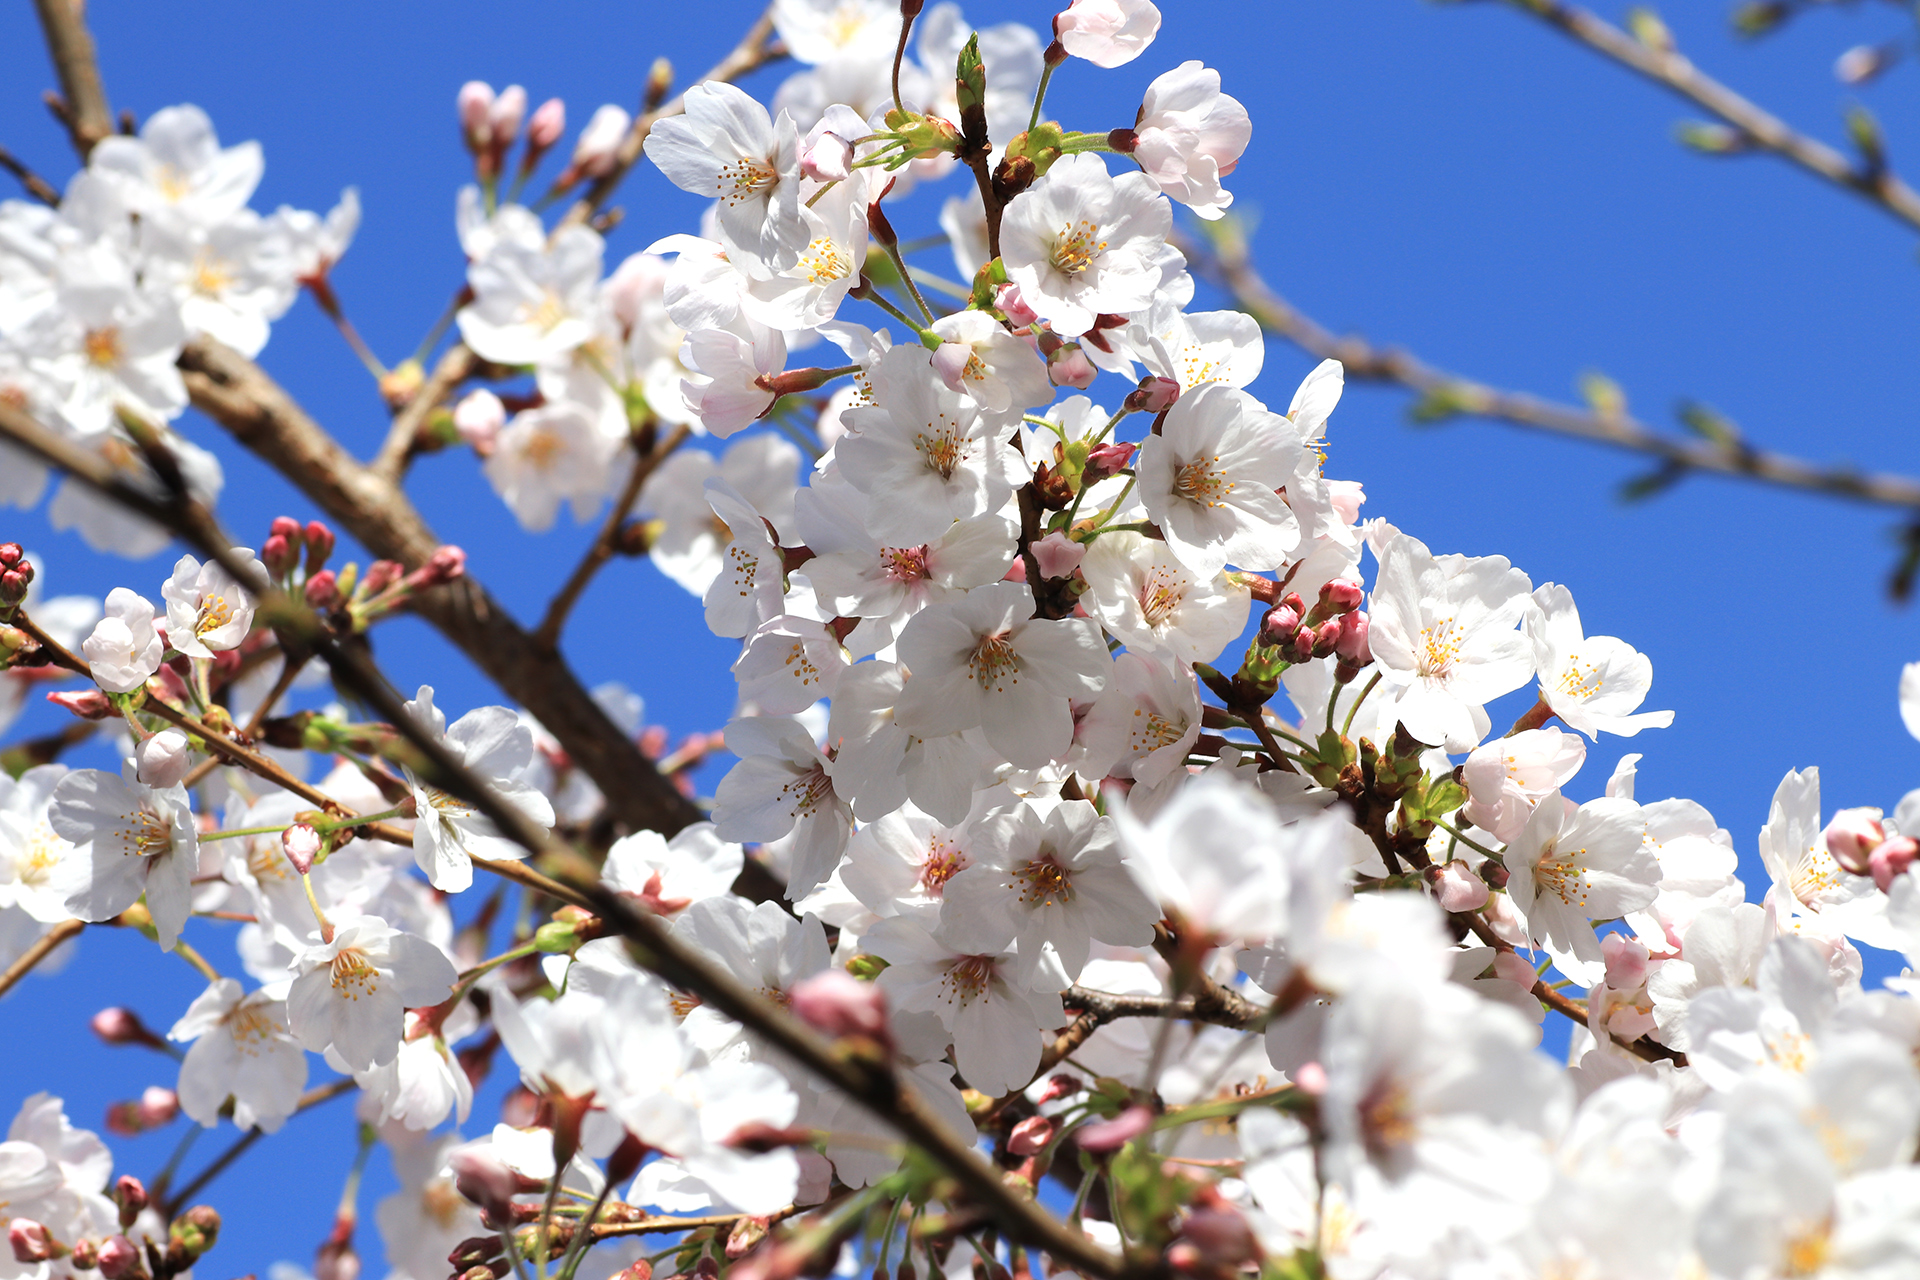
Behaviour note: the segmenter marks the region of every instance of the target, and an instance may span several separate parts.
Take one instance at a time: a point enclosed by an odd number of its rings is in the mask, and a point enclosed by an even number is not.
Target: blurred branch
[[[113,120],[98,69],[94,42],[85,24],[80,0],[34,0],[51,60],[60,81],[63,97],[57,104],[49,100],[69,132],[74,147],[84,161],[95,144],[115,132]]]
[[[653,126],[663,119],[682,114],[685,109],[683,92],[660,106],[643,110],[635,119],[617,151],[613,167],[594,181],[585,195],[572,206],[563,220],[568,223],[584,223],[609,200],[630,169],[641,157],[645,141]],[[785,47],[776,41],[770,42],[774,32],[773,11],[771,5],[728,54],[695,83],[714,81],[731,82],[762,66],[786,57]]]
[[[1834,147],[1799,133],[1767,111],[1703,73],[1673,47],[1670,38],[1640,39],[1581,7],[1552,0],[1504,0],[1508,4],[1596,52],[1619,63],[1705,109],[1735,132],[1729,151],[1755,149],[1770,152],[1835,185],[1864,198],[1911,227],[1920,229],[1920,194],[1868,153],[1858,167]]]
[[[0,976],[0,995],[7,993],[27,974],[63,943],[81,932],[86,926],[85,922],[75,919],[69,919],[53,925],[9,966]]]
[[[7,149],[0,147],[0,167],[15,177],[29,194],[44,204],[57,207],[60,199],[59,193],[53,186],[24,164]]]
[[[671,833],[701,818],[698,809],[672,785],[602,711],[565,663],[544,652],[470,574],[416,596],[412,607],[461,650],[511,698],[527,709],[563,744],[573,762],[599,786],[616,818],[631,827]],[[253,362],[209,338],[190,342],[179,362],[193,403],[304,492],[375,556],[397,561],[410,570],[423,565],[440,544],[402,489],[352,457]]]
[[[391,484],[399,483],[416,448],[421,430],[435,407],[474,370],[476,359],[466,344],[457,342],[444,353],[427,379],[395,417],[386,439],[369,468],[373,474]]]
[[[195,1196],[242,1156],[266,1134],[263,1130],[254,1127],[232,1143],[190,1182],[178,1191],[169,1195],[160,1207],[163,1219],[170,1220]],[[295,1104],[294,1115],[353,1090],[357,1084],[351,1077],[344,1077],[317,1087],[302,1094]]]
[[[1391,383],[1420,394],[1411,412],[1419,419],[1434,420],[1460,415],[1492,419],[1651,456],[1659,461],[1669,481],[1686,472],[1697,471],[1746,478],[1784,487],[1920,512],[1920,480],[1894,475],[1857,472],[1843,467],[1822,467],[1798,458],[1755,449],[1741,440],[1724,420],[1703,410],[1684,408],[1682,417],[1704,438],[1691,440],[1657,431],[1615,407],[1584,409],[1498,388],[1430,366],[1403,350],[1375,347],[1356,335],[1337,336],[1291,305],[1268,285],[1253,265],[1243,233],[1231,218],[1205,225],[1206,241],[1177,228],[1172,239],[1196,272],[1220,285],[1263,327],[1317,357],[1341,360],[1347,379]]]

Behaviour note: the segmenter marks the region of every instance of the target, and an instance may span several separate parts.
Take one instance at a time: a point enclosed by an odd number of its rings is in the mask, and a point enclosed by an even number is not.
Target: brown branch
[[[1337,336],[1278,296],[1253,266],[1243,233],[1229,218],[1206,228],[1210,245],[1179,229],[1171,239],[1198,272],[1221,285],[1263,326],[1316,357],[1339,359],[1348,379],[1394,384],[1416,392],[1440,414],[1461,414],[1495,420],[1651,456],[1670,468],[1714,473],[1912,511],[1920,511],[1920,481],[1901,476],[1822,467],[1794,457],[1753,449],[1740,443],[1720,444],[1665,435],[1625,415],[1591,411],[1497,388],[1428,365],[1403,350],[1376,348],[1357,335]]]
[[[55,923],[0,975],[0,996],[8,992],[61,944],[80,933],[87,923],[76,918]]]
[[[835,1045],[670,931],[663,921],[599,882],[596,867],[505,803],[437,738],[415,723],[392,688],[358,648],[336,644],[304,604],[276,588],[253,563],[238,559],[203,506],[183,491],[162,500],[128,482],[101,459],[1,404],[0,431],[106,497],[163,525],[244,582],[332,671],[337,682],[366,701],[418,749],[427,781],[469,802],[508,838],[559,871],[563,886],[587,901],[613,932],[626,939],[645,967],[746,1028],[870,1112],[939,1164],[1009,1239],[1045,1251],[1073,1270],[1112,1280],[1135,1274],[1132,1268],[1010,1187],[967,1143],[954,1136],[914,1093],[904,1088],[893,1067],[841,1054]]]
[[[684,93],[655,109],[638,115],[617,150],[613,167],[594,181],[585,195],[570,208],[564,220],[568,223],[584,223],[605,204],[643,153],[644,143],[653,126],[661,120],[684,113]],[[785,57],[787,52],[778,42],[768,43],[773,34],[773,9],[769,7],[728,54],[695,83],[711,81],[731,82],[762,66]]]
[[[627,480],[599,534],[567,581],[553,598],[533,638],[536,645],[549,652],[554,652],[569,613],[594,576],[617,552],[623,525],[634,506],[646,481],[662,462],[689,438],[692,428],[681,423],[667,438],[641,457],[636,458]]]
[[[1679,52],[1646,44],[1586,9],[1552,0],[1507,0],[1515,7],[1590,49],[1625,66],[1708,111],[1734,129],[1746,144],[1778,156],[1841,188],[1863,198],[1910,227],[1920,228],[1920,193],[1880,165],[1857,166],[1832,147],[1797,132],[1780,119],[1699,70]]]
[[[532,713],[565,748],[571,760],[601,789],[615,818],[629,827],[671,833],[701,818],[698,809],[671,784],[603,712],[565,663],[542,651],[470,573],[453,582],[416,595],[412,608],[459,648],[511,698]],[[417,569],[441,545],[402,490],[354,459],[253,362],[208,338],[189,343],[180,362],[193,403],[298,487],[373,554]]]
[[[114,133],[114,123],[98,69],[95,45],[85,24],[80,0],[34,0],[51,60],[61,84],[63,98],[63,117],[75,148],[84,161],[96,143]]]
[[[611,1238],[635,1235],[690,1231],[708,1227],[732,1227],[746,1219],[771,1225],[808,1211],[813,1207],[789,1206],[768,1215],[733,1214],[692,1217],[648,1217],[629,1222],[600,1222],[593,1224],[592,1233],[596,1241]]]
[[[399,484],[415,451],[421,431],[435,407],[472,372],[477,359],[464,343],[456,343],[444,353],[427,379],[395,417],[387,436],[369,469],[376,476],[391,484]]]
[[[13,175],[28,193],[48,206],[57,206],[60,201],[59,191],[27,166],[5,148],[0,148],[0,167]]]

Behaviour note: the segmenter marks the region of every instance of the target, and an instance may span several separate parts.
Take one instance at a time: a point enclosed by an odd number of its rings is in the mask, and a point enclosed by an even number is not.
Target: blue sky
[[[1058,74],[1050,101],[1070,128],[1125,125],[1150,78],[1187,57],[1213,64],[1254,116],[1254,143],[1230,184],[1270,281],[1308,314],[1481,380],[1569,400],[1583,370],[1612,375],[1645,421],[1666,423],[1682,397],[1714,404],[1764,448],[1920,475],[1912,312],[1920,281],[1913,234],[1878,211],[1767,158],[1702,159],[1670,140],[1686,106],[1501,5],[1438,5],[1409,0],[1308,0],[1227,6],[1168,0],[1162,37],[1139,62],[1110,73],[1072,62]],[[1674,728],[1597,746],[1572,793],[1596,795],[1621,751],[1641,750],[1640,797],[1691,796],[1733,832],[1757,898],[1754,838],[1784,770],[1819,765],[1827,805],[1892,805],[1920,779],[1920,747],[1900,726],[1893,694],[1901,663],[1920,657],[1915,615],[1885,601],[1893,514],[1706,477],[1634,506],[1615,493],[1645,462],[1488,423],[1409,427],[1401,393],[1354,387],[1333,420],[1328,473],[1365,482],[1368,506],[1441,551],[1506,555],[1535,580],[1567,583],[1591,632],[1622,635],[1654,660],[1653,707],[1675,710]],[[565,98],[576,129],[600,101],[630,104],[656,55],[692,76],[723,54],[758,10],[739,0],[690,5],[202,2],[189,8],[95,0],[89,6],[112,104],[144,116],[177,101],[202,104],[228,142],[259,138],[268,163],[255,206],[330,207],[343,185],[359,186],[367,220],[334,282],[361,331],[390,362],[412,349],[462,279],[452,200],[468,169],[451,114],[455,89],[471,77]],[[84,1019],[103,1003],[132,1003],[164,1030],[200,986],[192,972],[125,938],[90,936],[66,977],[30,983],[0,1008],[14,1051],[0,1057],[0,1112],[40,1087],[65,1092],[77,1123],[99,1125],[104,1104],[172,1074],[159,1058],[95,1047]],[[617,562],[587,596],[565,648],[588,683],[624,679],[674,733],[718,726],[731,708],[731,644],[706,634],[697,604],[641,562]],[[1908,67],[1855,94],[1831,77],[1840,49],[1904,31],[1892,8],[1813,14],[1761,44],[1734,40],[1716,3],[1669,16],[1684,52],[1804,130],[1841,143],[1840,112],[1857,96],[1884,120],[1895,167],[1911,154],[1918,81]],[[229,1275],[312,1255],[351,1149],[343,1105],[303,1119],[218,1188],[229,1226],[211,1266]],[[521,535],[464,455],[423,460],[410,488],[430,522],[522,619],[533,619],[592,533],[566,524],[541,539]],[[370,455],[387,425],[369,379],[305,301],[277,327],[262,362],[351,448]],[[72,160],[36,98],[49,85],[28,5],[0,10],[0,44],[18,53],[0,108],[0,142],[60,184]],[[0,533],[40,552],[51,592],[157,591],[167,557],[135,564],[98,559],[35,513],[0,512]],[[400,686],[431,680],[454,713],[493,699],[471,669],[416,623],[380,631],[377,652]],[[184,428],[227,462],[227,525],[256,544],[273,515],[316,512],[191,415]],[[629,180],[608,263],[697,218],[698,203],[643,168]],[[1312,361],[1275,341],[1255,393],[1283,404]],[[115,1145],[125,1168],[145,1175],[163,1162],[175,1131]],[[974,22],[1048,22],[1046,5],[969,3]],[[770,94],[782,69],[748,84]]]

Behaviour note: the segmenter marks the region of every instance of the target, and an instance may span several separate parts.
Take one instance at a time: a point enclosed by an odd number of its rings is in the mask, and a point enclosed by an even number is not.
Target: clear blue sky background
[[[1070,128],[1126,125],[1145,83],[1186,57],[1215,65],[1255,118],[1254,144],[1231,183],[1275,287],[1334,329],[1356,329],[1472,377],[1564,399],[1589,367],[1619,379],[1640,415],[1663,422],[1682,396],[1717,405],[1763,447],[1920,475],[1912,314],[1920,282],[1913,234],[1870,208],[1764,157],[1715,162],[1683,151],[1668,136],[1684,105],[1497,4],[1440,6],[1409,0],[1309,0],[1229,6],[1167,0],[1162,37],[1142,60],[1112,73],[1074,62],[1059,74],[1052,101]],[[1632,507],[1614,493],[1644,462],[1487,423],[1409,428],[1401,393],[1353,388],[1333,421],[1329,473],[1365,481],[1368,506],[1443,551],[1505,554],[1534,579],[1570,585],[1590,632],[1622,635],[1654,659],[1652,706],[1676,711],[1674,728],[1594,749],[1574,794],[1595,795],[1622,749],[1641,750],[1640,797],[1695,797],[1735,834],[1755,897],[1765,882],[1753,850],[1772,790],[1787,768],[1821,766],[1827,804],[1892,805],[1920,779],[1920,746],[1902,730],[1893,695],[1901,663],[1920,656],[1915,614],[1885,602],[1892,514],[1709,478]],[[112,104],[145,115],[183,100],[205,106],[227,142],[259,138],[268,163],[255,205],[329,208],[343,185],[360,186],[367,222],[334,280],[362,332],[391,361],[411,350],[461,280],[452,200],[468,169],[452,120],[454,90],[470,77],[565,97],[576,128],[602,100],[632,105],[651,59],[665,54],[688,76],[716,61],[758,10],[744,0],[667,4],[202,3],[188,7],[96,0],[89,6]],[[98,1127],[106,1103],[172,1077],[164,1061],[95,1046],[84,1021],[101,1004],[130,1003],[163,1030],[201,986],[191,971],[129,938],[90,935],[66,977],[29,983],[1,1006],[0,1112],[39,1088],[63,1092],[78,1123]],[[730,645],[705,633],[697,604],[640,562],[604,572],[579,613],[566,650],[588,683],[624,679],[675,734],[720,724],[731,708]],[[229,1224],[207,1274],[237,1275],[310,1254],[325,1232],[352,1140],[342,1103],[258,1150],[210,1196]],[[1893,9],[1815,14],[1758,46],[1727,36],[1723,3],[1667,15],[1696,61],[1810,132],[1838,141],[1847,92],[1829,72],[1840,49],[1905,31]],[[509,607],[532,619],[591,534],[566,524],[540,540],[521,536],[466,456],[446,453],[416,467],[411,488],[429,521]],[[371,454],[387,422],[367,377],[304,300],[276,329],[262,362],[353,450]],[[61,183],[72,159],[36,99],[51,84],[27,4],[0,9],[0,46],[16,51],[0,108],[0,142]],[[103,561],[32,513],[0,512],[0,532],[39,551],[52,594],[132,586],[153,598],[168,563]],[[493,698],[480,680],[421,626],[383,628],[377,649],[400,686],[431,680],[452,714]],[[318,513],[192,415],[182,426],[226,461],[228,526],[256,544],[273,515]],[[628,182],[608,264],[669,231],[693,229],[698,203],[644,168]],[[1860,94],[1886,121],[1895,166],[1915,154],[1916,76],[1904,67]],[[1257,392],[1282,406],[1310,360],[1274,341]],[[114,1144],[125,1169],[146,1175],[164,1160],[173,1132]],[[1050,8],[998,0],[967,6],[976,24],[1018,19],[1044,28]],[[370,1221],[361,1241],[371,1276],[382,1266]],[[377,1161],[364,1205],[392,1185]],[[782,69],[749,84],[769,94]],[[204,1137],[199,1158],[233,1135]]]

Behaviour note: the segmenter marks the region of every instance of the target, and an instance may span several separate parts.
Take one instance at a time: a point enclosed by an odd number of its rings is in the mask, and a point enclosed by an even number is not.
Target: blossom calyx
[[[200,1205],[192,1207],[169,1225],[169,1261],[177,1248],[188,1265],[214,1248],[221,1225],[220,1214],[210,1206]]]
[[[885,162],[885,168],[895,169],[912,160],[947,154],[958,155],[965,143],[960,130],[944,118],[896,108],[885,113],[884,122],[888,131],[878,136],[883,143],[882,152],[893,151]]]

